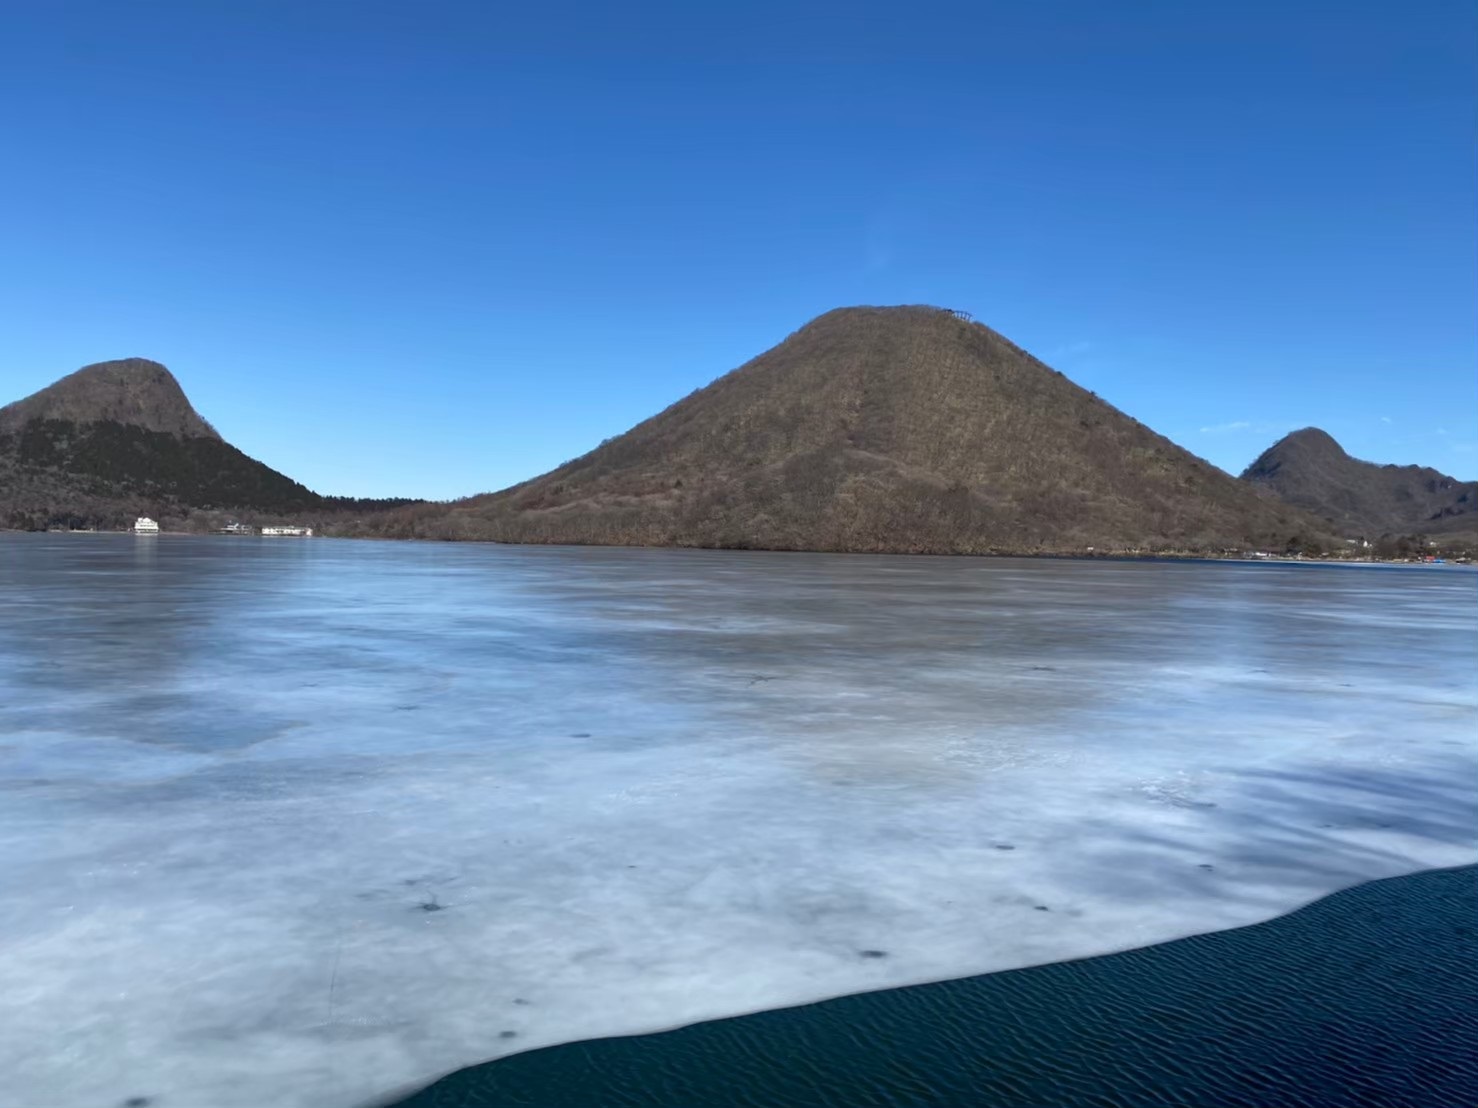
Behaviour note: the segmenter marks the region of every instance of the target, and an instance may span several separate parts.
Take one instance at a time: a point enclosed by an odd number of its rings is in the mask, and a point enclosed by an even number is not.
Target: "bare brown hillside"
[[[990,329],[940,308],[842,308],[819,317],[775,347],[615,439],[539,478],[498,493],[390,513],[374,524],[379,534],[524,542],[741,547],[846,551],[959,552],[1265,547],[1317,539],[1321,525],[1195,457],[1079,387]]]
[[[1289,503],[1328,520],[1346,534],[1367,536],[1372,540],[1384,534],[1472,535],[1478,532],[1478,482],[1462,482],[1428,467],[1382,465],[1353,458],[1327,433],[1314,427],[1289,434],[1262,453],[1242,475],[1243,480],[1271,491]]]
[[[176,436],[220,439],[216,431],[194,410],[174,376],[160,363],[141,358],[128,358],[89,365],[70,374],[26,398],[0,408],[0,433],[19,431],[27,422],[51,420],[77,424],[112,422]]]

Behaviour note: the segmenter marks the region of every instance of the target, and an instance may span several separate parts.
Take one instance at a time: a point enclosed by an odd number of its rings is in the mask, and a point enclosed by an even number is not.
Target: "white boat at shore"
[[[159,524],[151,518],[142,516],[136,519],[133,529],[136,534],[160,534],[160,529]]]

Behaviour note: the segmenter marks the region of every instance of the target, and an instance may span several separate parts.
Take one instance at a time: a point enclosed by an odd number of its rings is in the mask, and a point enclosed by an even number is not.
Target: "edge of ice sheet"
[[[211,562],[217,547],[182,541],[90,592],[48,564],[36,599],[0,593],[0,938],[0,1064],[18,1104],[89,1108],[150,1096],[159,1108],[355,1105],[515,1051],[1114,951],[1267,920],[1354,883],[1475,860],[1475,579],[1181,566],[396,547],[229,548],[230,566]],[[155,621],[147,643],[126,636],[142,613]]]

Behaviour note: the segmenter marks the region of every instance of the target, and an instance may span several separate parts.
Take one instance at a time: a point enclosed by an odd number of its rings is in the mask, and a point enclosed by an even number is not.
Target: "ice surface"
[[[1478,754],[1478,574],[1450,570],[986,560],[111,536],[0,536],[0,1102],[20,1108],[112,1108],[138,1096],[161,1108],[354,1105],[499,1054],[590,1036],[636,1032],[866,990],[1082,956],[1263,920],[1357,881],[1478,859],[1474,783]]]

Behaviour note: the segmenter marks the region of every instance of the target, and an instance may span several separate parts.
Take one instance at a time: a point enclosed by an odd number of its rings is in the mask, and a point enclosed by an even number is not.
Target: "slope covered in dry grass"
[[[1242,475],[1242,479],[1272,492],[1285,501],[1327,520],[1342,532],[1374,538],[1385,534],[1478,535],[1478,482],[1461,482],[1430,467],[1382,465],[1353,458],[1327,433],[1316,428],[1305,428],[1285,436],[1257,458]]]
[[[775,347],[631,430],[547,474],[502,492],[391,513],[374,523],[374,531],[388,535],[529,542],[915,552],[1070,551],[1086,549],[1267,547],[1315,537],[1321,527],[1302,513],[1235,480],[1087,392],[988,328],[932,306],[841,308],[819,317]]]

